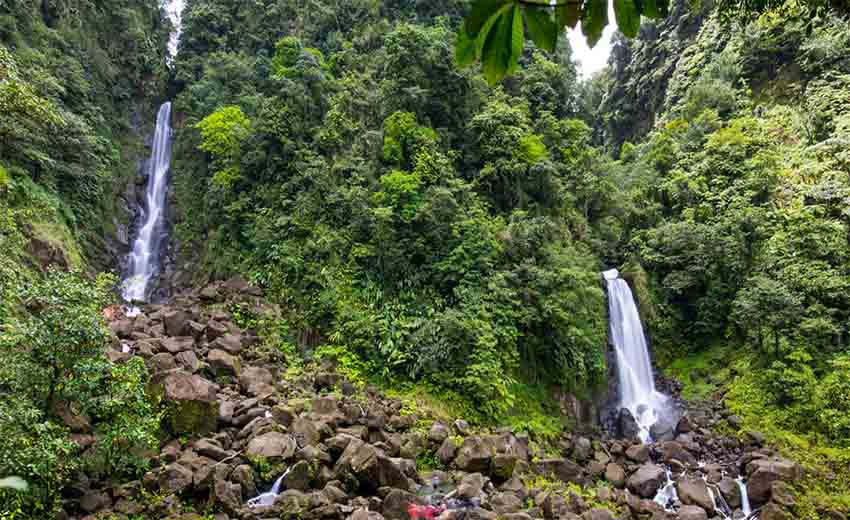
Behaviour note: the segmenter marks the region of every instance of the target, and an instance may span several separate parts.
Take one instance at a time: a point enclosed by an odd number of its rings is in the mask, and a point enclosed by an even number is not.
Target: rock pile
[[[328,363],[305,375],[284,377],[285,357],[253,331],[239,328],[232,309],[248,309],[255,315],[274,315],[275,309],[263,303],[262,294],[239,279],[211,285],[166,305],[150,305],[134,318],[115,319],[110,325],[118,340],[109,358],[119,363],[131,356],[142,356],[152,374],[149,391],[163,400],[165,438],[159,453],[151,456],[151,468],[140,480],[121,484],[102,482],[81,475],[66,500],[67,517],[75,520],[155,518],[202,520],[196,511],[210,512],[215,519],[404,520],[419,506],[431,505],[441,518],[528,520],[535,518],[597,520],[651,518],[708,519],[717,513],[710,489],[719,491],[731,507],[740,508],[741,497],[734,479],[741,471],[749,478],[751,503],[763,507],[762,520],[781,519],[790,496],[783,485],[800,477],[800,468],[754,443],[746,445],[733,438],[714,436],[708,429],[714,414],[685,415],[670,440],[655,444],[563,434],[556,456],[538,451],[527,436],[504,431],[473,433],[466,421],[435,421],[404,412],[401,400],[384,397],[372,388],[358,390]],[[680,503],[677,512],[667,511],[652,498],[667,481],[666,467],[672,468]],[[249,505],[250,500],[265,492],[262,501]],[[590,490],[591,497],[576,490]]]

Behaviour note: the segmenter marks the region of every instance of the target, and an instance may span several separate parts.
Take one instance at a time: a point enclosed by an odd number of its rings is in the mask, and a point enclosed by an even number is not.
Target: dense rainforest
[[[366,483],[322,475],[318,461],[347,452],[320,426],[305,433],[294,425],[325,402],[303,389],[303,378],[323,376],[329,365],[357,390],[357,406],[369,415],[377,392],[403,403],[389,415],[417,416],[416,426],[369,419],[363,440],[390,447],[407,427],[433,444],[410,451],[403,437],[392,456],[415,460],[414,469],[488,471],[460,462],[473,431],[526,435],[528,467],[559,456],[591,466],[576,435],[591,435],[602,472],[589,468],[563,490],[541,475],[519,487],[576,496],[611,515],[575,518],[668,518],[594,490],[626,485],[607,471],[622,456],[568,402],[599,411],[611,378],[608,303],[600,272],[616,266],[635,293],[656,367],[684,409],[719,406],[718,420],[693,431],[736,439],[774,451],[736,461],[741,468],[779,454],[806,471],[786,493],[775,490],[761,518],[846,518],[850,511],[850,146],[850,25],[845,7],[792,1],[761,3],[756,17],[730,16],[728,3],[674,1],[659,19],[644,18],[634,39],[615,33],[607,68],[582,78],[564,37],[548,50],[529,39],[519,50],[517,69],[497,82],[478,65],[458,67],[457,40],[471,6],[466,0],[185,0],[177,56],[166,54],[174,23],[158,0],[0,0],[0,477],[22,477],[27,489],[0,487],[0,520],[56,518],[256,518],[237,507],[288,468],[255,457],[231,464],[269,432],[259,421],[301,413],[286,426],[298,433],[309,481],[363,494]],[[181,300],[155,302],[139,317],[116,321],[118,284],[141,205],[139,164],[147,155],[156,105],[173,100],[173,154],[168,217],[173,271],[162,276]],[[231,416],[268,399],[241,375],[267,366],[291,396],[239,422],[217,408],[218,422],[236,429],[227,433],[179,428],[166,380],[164,396],[151,389],[180,365],[188,365],[228,392],[249,395]],[[177,451],[191,448],[216,462],[199,481],[196,465],[187,485],[171,488]],[[509,519],[566,517],[538,494],[527,492],[522,501],[526,516]],[[218,323],[243,331],[250,354],[224,346]],[[512,482],[496,466],[502,448],[493,448],[492,482]],[[170,340],[193,336],[200,360]],[[671,518],[726,518],[712,497],[716,515],[685,517],[690,501]],[[217,299],[221,290],[254,297],[258,287],[263,299]],[[380,471],[384,516],[393,493]],[[229,499],[236,473],[241,475],[239,499]],[[459,417],[451,436],[433,433]],[[274,518],[314,518],[288,509]],[[461,455],[442,460],[445,441]],[[197,330],[170,315],[189,314]],[[328,447],[301,446],[314,435]],[[153,347],[146,355],[134,355],[145,341]],[[351,397],[344,385],[329,395]],[[219,464],[231,471],[219,483]]]

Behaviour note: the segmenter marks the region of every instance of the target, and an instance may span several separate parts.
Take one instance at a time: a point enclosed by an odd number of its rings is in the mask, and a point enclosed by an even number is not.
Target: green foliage
[[[6,492],[0,515],[21,508],[35,517],[48,516],[57,504],[58,493],[76,469],[86,468],[103,474],[137,476],[146,465],[145,450],[156,449],[159,418],[155,403],[150,403],[145,395],[147,372],[140,358],[115,367],[102,356],[110,337],[99,312],[110,300],[115,281],[111,276],[101,276],[95,281],[86,280],[78,274],[51,271],[42,279],[34,279],[26,286],[16,286],[16,318],[7,314],[0,321],[0,419],[0,447],[5,455],[0,460],[0,474],[21,476],[32,485],[26,493]],[[78,446],[71,442],[63,420],[70,413],[91,424],[99,442],[84,458],[77,457]]]
[[[564,386],[580,392],[603,376],[604,302],[592,253],[570,227],[592,213],[597,200],[590,187],[602,183],[601,153],[592,150],[589,127],[571,118],[576,109],[575,71],[566,50],[536,55],[513,88],[492,90],[478,77],[452,69],[452,31],[459,19],[428,19],[411,23],[406,11],[385,2],[381,11],[341,12],[332,30],[317,30],[318,18],[263,42],[253,58],[246,57],[254,45],[235,36],[247,22],[228,18],[218,0],[205,0],[185,14],[185,51],[178,56],[177,75],[188,82],[175,103],[198,132],[181,132],[176,143],[175,188],[184,215],[177,228],[184,239],[198,243],[208,273],[218,276],[241,270],[263,286],[285,308],[291,337],[302,351],[337,357],[355,381],[391,381],[393,386],[411,384],[438,396],[464,397],[464,405],[481,421],[503,416],[518,402],[518,383]],[[235,170],[239,171],[238,190],[206,190],[207,184]],[[575,210],[569,190],[581,184],[583,211]],[[270,16],[287,16],[288,9],[266,1]],[[231,83],[219,74],[222,63],[240,80]],[[220,14],[220,27],[203,20],[212,12]],[[511,31],[519,17],[500,21]],[[249,128],[234,141],[232,128]],[[238,105],[241,115],[221,113]],[[541,419],[534,428],[552,426]]]
[[[608,0],[589,0],[582,3],[565,2],[553,8],[543,1],[495,0],[476,0],[458,33],[456,44],[456,60],[460,66],[468,66],[477,60],[481,61],[483,74],[492,85],[516,70],[523,50],[526,31],[537,48],[552,52],[556,47],[559,35],[567,27],[574,27],[581,19],[581,29],[590,47],[595,46],[608,22]],[[630,0],[613,0],[617,25],[622,33],[629,37],[636,37],[640,24],[640,17],[659,18],[667,15],[667,1],[637,2]]]
[[[227,189],[231,188],[240,178],[240,169],[239,165],[241,145],[250,133],[250,121],[238,106],[227,106],[219,109],[205,118],[194,126],[201,132],[201,141],[199,148],[212,156],[214,164],[219,168],[211,180],[214,186]]]

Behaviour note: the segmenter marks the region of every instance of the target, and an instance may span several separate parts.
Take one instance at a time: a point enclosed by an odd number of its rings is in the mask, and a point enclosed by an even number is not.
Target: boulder
[[[150,388],[152,394],[160,396],[167,411],[166,418],[173,433],[178,434],[204,434],[214,431],[217,425],[218,413],[217,391],[215,385],[198,375],[179,370],[154,375],[151,379]]]
[[[678,514],[678,520],[708,520],[708,516],[705,510],[698,506],[692,505],[684,505],[679,509]]]
[[[467,500],[477,498],[481,493],[488,480],[480,473],[475,473],[464,476],[457,488],[456,494],[459,498]]]
[[[201,439],[194,444],[193,449],[200,455],[219,461],[227,457],[230,454],[220,446],[218,442],[208,439]]]
[[[453,439],[451,438],[446,438],[441,445],[436,454],[437,459],[445,466],[448,466],[454,459],[456,454],[457,448]]]
[[[162,317],[166,335],[174,337],[183,336],[188,333],[188,328],[187,324],[190,318],[190,316],[185,312],[181,310],[173,310],[164,313]]]
[[[611,511],[607,509],[599,508],[595,508],[585,512],[582,516],[581,515],[582,520],[615,520],[615,517]]]
[[[293,465],[288,471],[283,479],[283,483],[286,489],[293,489],[301,491],[306,491],[309,489],[312,478],[312,471],[308,462],[302,460]]]
[[[495,512],[503,517],[506,515],[520,511],[523,507],[522,500],[514,492],[502,492],[494,495],[490,498],[489,502]]]
[[[428,435],[428,440],[436,445],[441,445],[450,435],[450,431],[447,426],[440,422],[435,422],[429,430]]]
[[[388,493],[381,506],[383,517],[389,520],[409,520],[408,507],[412,504],[417,504],[421,502],[419,498],[411,493],[400,489],[393,489]]]
[[[662,418],[650,426],[650,435],[653,440],[657,442],[664,441],[670,441],[674,439],[674,424],[663,418]]]
[[[288,435],[278,432],[269,432],[252,438],[249,442],[245,452],[246,456],[250,458],[262,458],[267,459],[271,462],[281,462],[292,458],[296,449],[296,442],[294,438]]]
[[[292,408],[282,405],[277,405],[272,408],[271,412],[273,417],[276,422],[288,428],[293,422],[296,416],[295,412]],[[240,384],[245,375],[246,372],[253,367],[248,367],[243,371],[243,375],[240,378]]]
[[[718,482],[717,486],[727,503],[733,510],[742,506],[742,504],[740,488],[738,482],[728,477],[724,477]]]
[[[779,505],[773,502],[769,502],[762,507],[759,516],[759,520],[792,520],[793,517],[783,508]]]
[[[488,440],[481,436],[471,436],[464,439],[463,443],[459,449],[454,462],[456,467],[461,470],[471,473],[477,472],[484,473],[489,473],[491,463],[493,455],[493,449],[492,445]]]
[[[677,435],[685,433],[689,433],[695,431],[696,428],[691,419],[689,415],[683,415],[679,420],[676,426],[675,431]]]
[[[410,484],[405,469],[406,459],[394,459],[379,453],[377,458],[378,472],[378,481],[380,486],[400,489],[409,490]],[[410,472],[415,476],[416,472],[414,464]]]
[[[159,489],[167,494],[179,494],[190,487],[193,481],[193,474],[190,469],[182,465],[175,463],[167,465],[159,474],[158,479]]]
[[[204,338],[205,330],[205,325],[191,320],[187,322],[186,329],[186,334],[194,338],[195,342],[200,341]]]
[[[629,409],[625,408],[621,408],[618,415],[617,422],[617,433],[622,438],[631,440],[638,439],[640,429],[633,415]]]
[[[205,330],[206,337],[209,342],[214,342],[214,341],[228,333],[228,327],[224,324],[218,321],[214,320],[210,320],[206,325]]]
[[[605,475],[605,479],[617,488],[623,488],[626,481],[626,475],[625,471],[621,465],[614,463],[610,463],[606,465]]]
[[[173,355],[183,351],[193,350],[195,345],[194,338],[185,336],[183,337],[168,337],[161,340],[161,347]]]
[[[245,497],[255,497],[258,493],[254,471],[249,464],[241,464],[232,471],[229,479],[241,485]]]
[[[221,505],[224,510],[230,513],[236,513],[242,504],[242,490],[240,484],[233,483],[223,479],[216,479],[213,489],[212,498],[215,502]]]
[[[162,352],[152,356],[145,361],[145,365],[151,373],[163,372],[177,368],[177,364],[174,356],[166,352]]]
[[[569,460],[556,458],[546,459],[535,462],[536,470],[543,475],[549,475],[562,481],[563,482],[582,483],[583,477],[583,473],[582,468],[575,463]]]
[[[317,444],[320,439],[319,427],[312,421],[304,417],[298,417],[291,425],[290,430],[293,435],[301,446],[308,446]]]
[[[643,463],[649,460],[649,447],[642,443],[637,443],[630,446],[626,451],[626,457],[631,460],[639,463]]]
[[[696,458],[679,443],[674,441],[662,442],[661,446],[662,460],[667,463],[676,460],[684,464],[691,466],[696,466],[697,464]]]
[[[177,354],[174,358],[177,364],[181,366],[184,369],[189,372],[196,372],[200,367],[200,362],[197,356],[194,351],[184,351]]]
[[[239,354],[243,348],[241,337],[240,335],[228,333],[212,342],[211,346],[225,351],[233,355]]]
[[[654,497],[658,490],[666,479],[666,474],[663,468],[659,466],[649,463],[640,466],[627,480],[627,486],[630,491],[644,498],[650,498]]]
[[[239,384],[243,391],[250,395],[259,395],[273,391],[274,378],[271,372],[265,368],[252,366],[248,366],[242,370],[239,380]]]
[[[123,319],[110,322],[108,326],[111,331],[119,338],[124,339],[128,339],[134,331],[134,321],[130,319]]]
[[[694,505],[700,507],[709,513],[713,513],[714,509],[713,501],[709,493],[706,483],[700,478],[692,476],[680,476],[676,482],[676,487],[677,493],[681,502],[686,505]]]
[[[572,456],[579,462],[590,460],[593,451],[591,441],[585,437],[580,437],[575,440],[573,447]]]
[[[241,373],[242,369],[240,360],[234,356],[220,349],[212,349],[207,356],[207,361],[213,373],[217,376],[234,376],[238,377]]]
[[[778,458],[765,458],[763,459],[756,459],[748,463],[746,467],[746,472],[748,476],[747,486],[749,499],[754,506],[766,503],[771,498],[771,487],[775,481],[791,482],[802,478],[803,472],[800,466],[789,460]]]

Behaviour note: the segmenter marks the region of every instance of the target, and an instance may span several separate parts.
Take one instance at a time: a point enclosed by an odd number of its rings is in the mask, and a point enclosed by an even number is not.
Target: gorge
[[[742,520],[844,520],[850,511],[850,178],[850,27],[846,2],[618,2],[576,4],[573,10],[513,0],[48,0],[0,4],[0,520]],[[601,46],[611,33],[611,58],[593,75],[576,68],[576,37]]]

